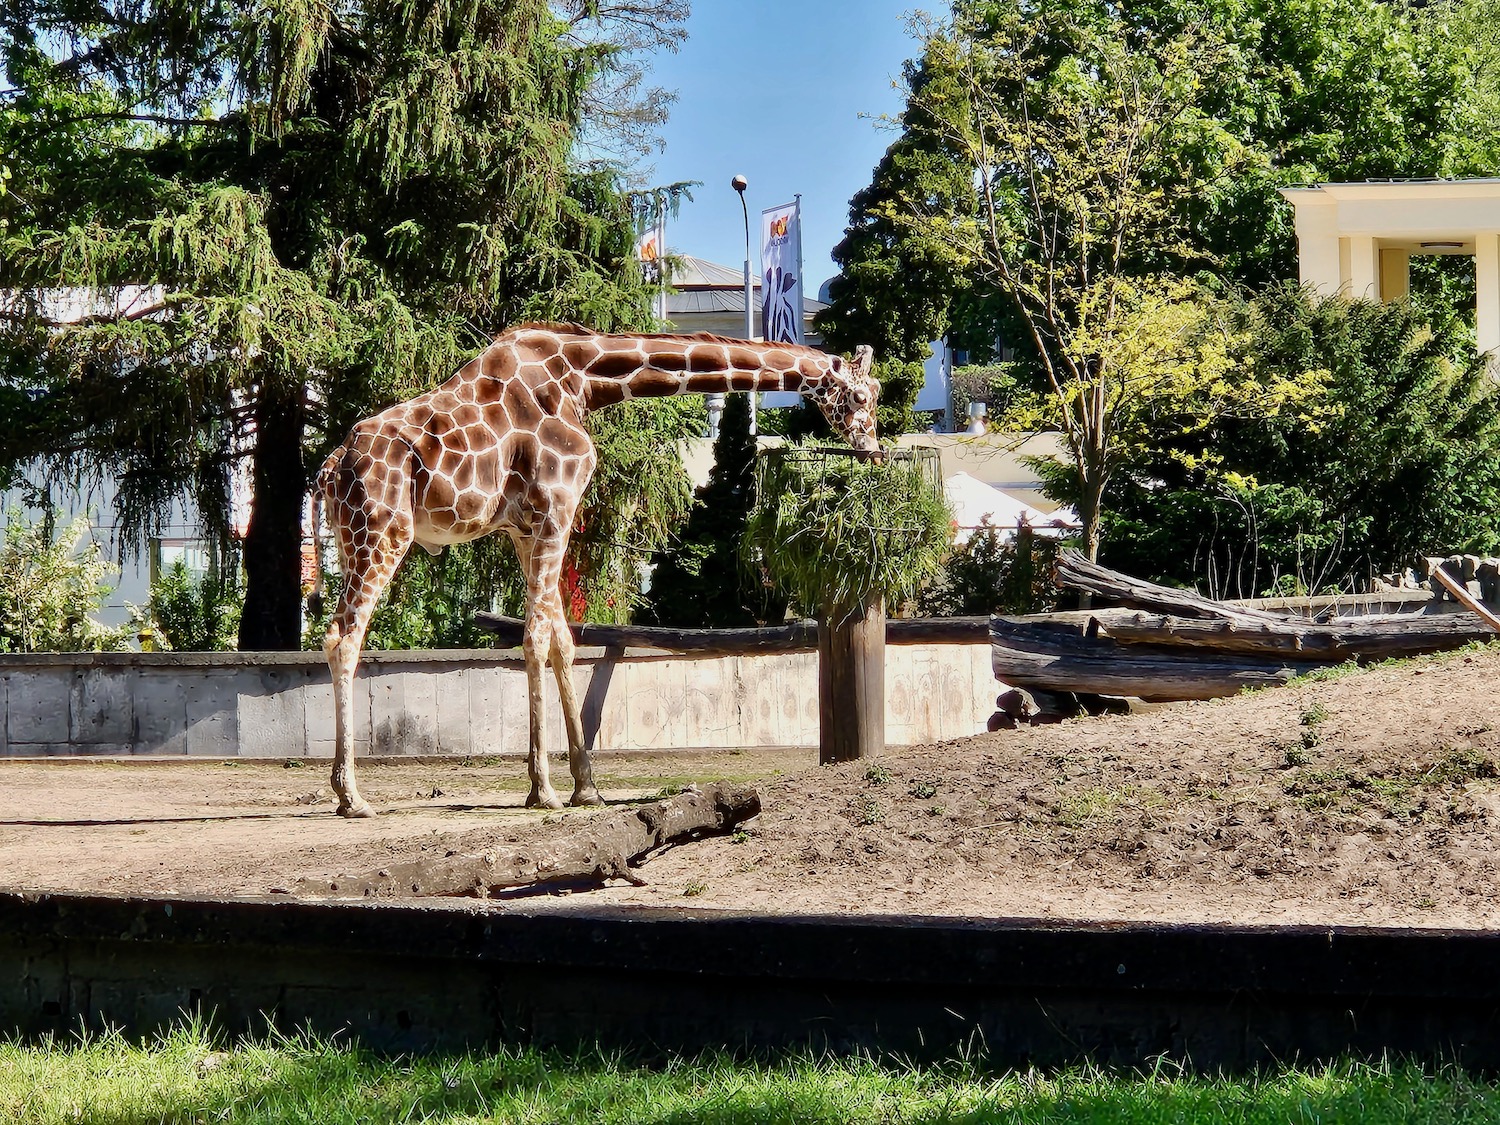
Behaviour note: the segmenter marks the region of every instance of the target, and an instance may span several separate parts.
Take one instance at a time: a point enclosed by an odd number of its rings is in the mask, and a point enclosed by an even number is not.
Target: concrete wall
[[[331,757],[334,736],[330,677],[321,653],[109,653],[0,656],[0,756],[103,755],[306,756]],[[817,661],[815,653],[696,658],[580,650],[574,676],[591,745],[600,750],[815,746],[818,740]],[[375,754],[524,754],[527,745],[525,668],[519,658],[485,651],[367,653],[355,683],[357,750]],[[987,644],[896,645],[887,647],[887,742],[898,747],[983,732],[997,693]],[[566,749],[551,675],[547,679],[552,750]]]
[[[1200,1071],[1262,1069],[1290,1057],[1303,1061],[1435,1057],[1488,1072],[1500,1067],[1500,991],[1493,971],[1500,949],[1497,932],[1349,927],[1249,927],[868,916],[785,916],[678,908],[611,908],[578,895],[562,910],[537,902],[421,904],[111,897],[0,892],[0,1032],[29,1036],[74,1036],[80,1027],[146,1037],[182,1024],[184,1012],[198,1013],[215,1031],[263,1037],[269,1025],[287,1033],[309,1029],[391,1053],[492,1049],[499,1045],[687,1053],[722,1050],[764,1058],[767,1051],[949,1061],[978,1054],[986,1067],[1155,1067],[1164,1058]]]

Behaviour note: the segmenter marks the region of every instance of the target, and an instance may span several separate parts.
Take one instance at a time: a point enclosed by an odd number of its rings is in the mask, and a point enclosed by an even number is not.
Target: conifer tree
[[[741,627],[778,622],[785,616],[786,602],[742,560],[741,545],[746,523],[755,500],[756,439],[750,432],[749,397],[744,393],[728,394],[714,447],[715,461],[708,480],[697,492],[697,501],[679,539],[657,557],[650,598],[641,615],[642,622],[677,627]]]
[[[610,44],[577,34],[594,6],[551,5],[545,0],[361,0],[337,6],[290,0],[248,6],[225,0],[107,0],[89,5],[42,0],[0,8],[0,152],[10,173],[0,212],[0,463],[41,462],[59,479],[115,476],[125,536],[148,534],[179,495],[190,495],[221,542],[228,541],[230,467],[247,458],[256,498],[242,542],[247,584],[240,648],[294,647],[299,641],[301,527],[307,484],[321,457],[358,417],[445,378],[505,325],[524,319],[576,319],[605,330],[648,326],[649,302],[631,258],[631,206],[613,170],[576,164],[572,149],[591,84],[611,60]],[[685,490],[636,475],[630,481],[661,496],[591,498],[626,512],[675,513]],[[663,417],[673,437],[681,422],[671,411],[631,418],[633,440]]]

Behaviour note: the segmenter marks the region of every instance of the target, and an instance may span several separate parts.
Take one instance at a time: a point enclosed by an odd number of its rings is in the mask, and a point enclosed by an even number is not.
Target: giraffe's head
[[[876,433],[876,412],[879,384],[870,374],[873,362],[873,349],[867,345],[859,345],[855,350],[853,360],[845,361],[841,356],[831,356],[831,367],[824,377],[804,387],[803,392],[815,401],[832,426],[857,450],[871,452],[879,449]]]

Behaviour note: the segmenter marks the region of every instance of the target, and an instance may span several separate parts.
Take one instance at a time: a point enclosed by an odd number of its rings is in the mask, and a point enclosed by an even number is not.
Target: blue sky
[[[916,6],[911,0],[765,0],[755,3],[694,0],[688,39],[678,54],[661,54],[655,62],[655,83],[680,94],[664,133],[667,149],[655,157],[653,183],[702,180],[667,231],[668,248],[735,267],[744,261],[744,221],[739,199],[729,184],[736,173],[748,177],[753,269],[758,267],[759,211],[803,196],[805,270],[810,294],[837,270],[829,254],[844,233],[850,196],[869,183],[872,170],[895,135],[871,118],[899,113],[904,102],[897,88],[904,60],[916,54],[917,43],[908,35],[906,14]]]

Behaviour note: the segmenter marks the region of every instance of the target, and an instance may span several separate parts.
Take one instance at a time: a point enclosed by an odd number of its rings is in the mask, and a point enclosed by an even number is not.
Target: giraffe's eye
[[[858,406],[863,406],[868,404],[869,398],[868,392],[862,388],[856,388],[851,393],[851,399],[854,404]]]

